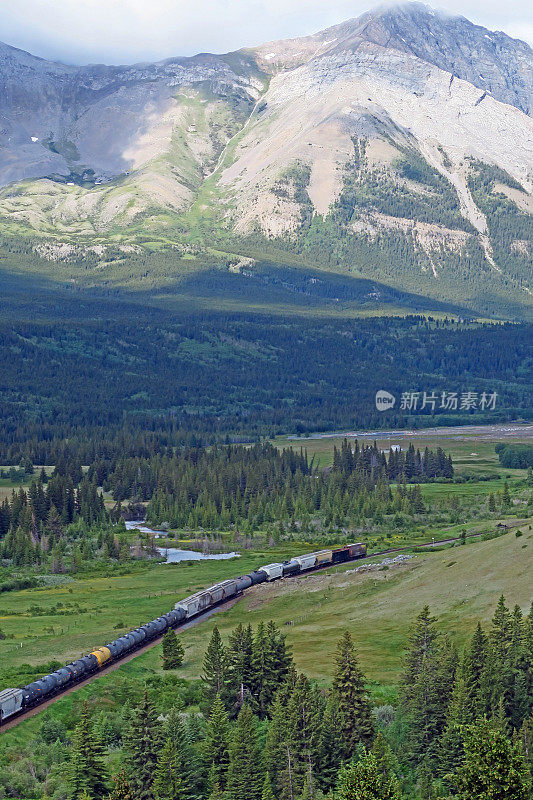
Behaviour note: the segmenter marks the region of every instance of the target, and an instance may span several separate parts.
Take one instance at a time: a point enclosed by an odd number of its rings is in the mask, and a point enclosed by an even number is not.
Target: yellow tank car
[[[108,648],[104,646],[92,652],[91,655],[95,656],[98,662],[99,668],[101,668],[111,657],[111,652]]]

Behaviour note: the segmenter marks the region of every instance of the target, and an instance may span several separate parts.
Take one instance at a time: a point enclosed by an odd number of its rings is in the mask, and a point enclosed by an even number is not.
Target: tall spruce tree
[[[434,625],[435,621],[429,614],[429,610],[426,606],[417,619],[410,634],[409,647],[405,660],[405,670],[402,681],[401,704],[407,716],[411,760],[415,762],[423,756],[429,760],[436,759],[438,752],[438,741],[445,727],[446,715],[451,693],[454,683],[457,654],[455,649],[446,638],[440,639]]]
[[[502,695],[502,679],[499,669],[499,663],[495,651],[491,642],[487,639],[485,654],[485,659],[479,682],[479,705],[477,717],[480,717],[484,715],[491,716],[495,713]]]
[[[164,725],[163,733],[166,740],[170,739],[175,746],[176,750],[175,765],[181,780],[181,785],[180,789],[183,800],[194,800],[201,792],[202,777],[201,760],[190,739],[178,709],[173,708],[169,713]]]
[[[511,724],[515,730],[519,730],[531,711],[533,696],[532,690],[533,686],[532,661],[528,646],[528,619],[524,619],[520,608],[517,604],[513,611],[511,637],[508,656],[511,673],[511,682],[508,712]]]
[[[80,718],[74,732],[70,767],[69,786],[72,797],[76,800],[82,796],[83,792],[88,792],[94,800],[99,800],[108,793],[107,780],[107,771],[105,765],[105,749],[94,731],[91,714],[87,701],[82,708]]]
[[[229,724],[227,712],[221,698],[217,695],[211,707],[211,713],[207,724],[205,744],[205,755],[209,770],[209,787],[212,792],[218,787],[219,792],[225,792],[229,762]]]
[[[452,774],[462,762],[463,758],[464,735],[465,725],[473,721],[466,707],[466,693],[465,682],[462,669],[456,676],[452,697],[447,711],[445,727],[439,744],[440,754],[438,761],[438,772],[442,775]]]
[[[281,695],[281,689],[276,696],[271,712],[271,719],[268,727],[265,746],[265,764],[276,798],[290,796],[290,792],[284,792],[288,781],[288,776],[285,769],[288,749],[287,744],[287,729],[286,698]]]
[[[462,665],[462,671],[465,695],[464,704],[464,722],[472,722],[486,711],[482,693],[481,682],[487,656],[487,638],[479,621],[469,646],[464,655]]]
[[[320,716],[323,703],[315,686],[312,690],[306,676],[298,676],[292,666],[284,684],[280,687],[271,710],[271,719],[267,732],[265,750],[265,763],[274,793],[278,800],[293,800],[309,782],[306,778],[311,771],[311,780],[315,780],[313,773],[320,761],[321,733]]]
[[[324,700],[317,686],[312,686],[307,677],[303,674],[298,677],[286,706],[287,724],[286,728],[285,749],[282,753],[284,758],[288,748],[287,760],[290,754],[292,786],[296,794],[300,794],[306,785],[312,794],[317,781],[317,776],[320,760],[320,751],[322,728],[322,721],[324,713]]]
[[[343,749],[341,741],[338,735],[338,728],[336,706],[334,701],[330,696],[327,703],[322,722],[322,728],[319,757],[318,782],[321,789],[326,792],[330,790],[335,784],[343,758]]]
[[[489,634],[489,638],[493,653],[494,663],[494,688],[497,702],[502,696],[506,710],[509,708],[512,691],[513,677],[510,659],[510,651],[512,639],[513,627],[512,615],[506,605],[503,594],[499,599],[492,621],[492,626]]]
[[[343,758],[347,759],[352,756],[359,742],[367,746],[372,742],[374,735],[374,727],[372,719],[371,705],[364,687],[364,677],[358,663],[352,638],[350,633],[346,630],[338,644],[335,658],[336,668],[332,685],[332,697],[336,707],[337,733]]]
[[[125,736],[125,742],[128,758],[130,783],[138,800],[153,800],[152,786],[162,741],[161,726],[154,707],[146,690],[140,704],[134,709],[131,719],[129,728]]]
[[[392,752],[391,748],[382,734],[378,733],[373,743],[371,751],[375,758],[378,768],[378,772],[382,775],[383,779],[389,779],[393,777],[398,778],[401,772],[400,765],[397,758]]]
[[[163,669],[165,670],[176,669],[182,666],[184,657],[184,650],[182,645],[178,638],[174,629],[169,628],[162,638],[162,653]]]
[[[530,800],[531,783],[520,742],[513,742],[484,718],[469,728],[465,736],[464,751],[464,762],[457,772],[455,782],[458,800]]]
[[[438,638],[438,634],[435,625],[435,618],[430,617],[429,607],[425,606],[417,618],[410,632],[408,644],[408,649],[404,661],[404,671],[402,683],[404,688],[404,696],[409,697],[413,689],[414,684],[420,672],[424,660],[436,650]]]
[[[284,635],[279,632],[274,622],[270,621],[266,626],[263,622],[259,623],[253,643],[252,654],[252,702],[254,709],[261,718],[266,717],[274,700],[276,692],[285,678],[288,674],[292,659],[287,649]]]
[[[180,774],[180,764],[176,744],[171,739],[167,739],[158,759],[154,777],[152,789],[154,797],[158,800],[183,800],[181,788],[182,784]]]
[[[262,754],[259,746],[256,723],[251,709],[248,705],[244,705],[239,713],[229,748],[229,766],[227,776],[226,794],[227,800],[261,800],[265,771],[263,765]]]
[[[223,645],[219,630],[217,626],[215,626],[204,657],[202,681],[203,681],[203,693],[210,708],[217,695],[225,704],[228,698],[228,689],[230,680],[227,653]]]
[[[229,669],[229,677],[231,689],[231,697],[233,708],[229,710],[238,712],[243,704],[250,699],[253,681],[252,657],[253,647],[253,633],[251,625],[245,626],[239,624],[230,635],[227,653]]]

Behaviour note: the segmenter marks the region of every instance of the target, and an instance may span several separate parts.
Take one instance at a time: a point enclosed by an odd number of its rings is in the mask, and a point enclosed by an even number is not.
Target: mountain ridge
[[[222,55],[204,54],[136,65],[76,67],[49,62],[6,46],[0,46],[0,72],[5,112],[0,140],[0,215],[6,235],[58,242],[54,258],[68,258],[69,252],[118,243],[140,247],[147,238],[164,247],[233,250],[279,247],[324,266],[392,282],[410,291],[421,282],[428,293],[449,299],[457,281],[472,285],[472,295],[482,290],[529,305],[531,294],[531,224],[533,181],[533,52],[527,44],[417,3],[380,7],[308,37],[272,42]]]

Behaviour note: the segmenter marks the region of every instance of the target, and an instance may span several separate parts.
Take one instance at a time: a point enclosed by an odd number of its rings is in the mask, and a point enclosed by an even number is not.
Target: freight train
[[[336,549],[328,549],[295,557],[282,563],[271,563],[239,578],[224,581],[177,602],[172,610],[116,639],[108,644],[21,688],[6,689],[0,692],[0,723],[41,703],[60,693],[81,680],[90,676],[109,664],[117,661],[153,640],[159,638],[167,629],[176,627],[195,617],[204,613],[215,606],[241,594],[245,589],[261,583],[294,576],[301,573],[365,557],[367,552],[365,543],[355,543]]]

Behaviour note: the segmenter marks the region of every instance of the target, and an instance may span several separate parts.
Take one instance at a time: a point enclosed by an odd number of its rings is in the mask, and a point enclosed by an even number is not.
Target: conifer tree
[[[181,789],[180,764],[176,744],[171,739],[167,739],[158,759],[154,777],[152,790],[154,795],[157,800],[183,800]]]
[[[210,707],[217,696],[226,702],[229,682],[229,677],[227,653],[223,645],[219,630],[217,626],[215,626],[204,657],[202,681],[203,681],[203,693]]]
[[[125,737],[125,743],[128,755],[130,783],[138,800],[153,800],[152,785],[157,765],[159,751],[161,746],[161,725],[157,718],[157,714],[147,692],[145,690],[141,703],[133,712],[129,728]]]
[[[392,777],[397,777],[400,773],[400,766],[398,761],[384,737],[381,733],[378,733],[374,741],[371,751],[376,760],[378,771],[384,779],[388,779]]]
[[[438,764],[438,771],[443,775],[448,775],[455,771],[463,759],[464,727],[467,723],[471,723],[473,719],[466,708],[466,694],[465,681],[462,672],[456,676],[454,688],[446,718],[446,724],[440,742],[440,756]]]
[[[492,669],[493,689],[493,701],[499,702],[500,697],[502,697],[506,711],[509,709],[512,691],[513,675],[510,656],[513,628],[513,620],[510,612],[506,605],[503,594],[499,599],[492,621],[492,625],[489,634],[489,639],[492,650],[493,660]],[[495,707],[486,710],[490,713],[494,713]]]
[[[464,702],[465,722],[472,722],[485,712],[485,705],[481,693],[481,681],[487,656],[487,639],[479,621],[469,646],[466,651],[463,659],[462,670],[464,684],[465,698]]]
[[[332,695],[336,708],[337,723],[338,727],[337,732],[340,742],[340,746],[343,758],[347,759],[351,757],[355,751],[357,743],[361,742],[365,745],[369,745],[372,741],[374,734],[374,729],[371,712],[371,706],[364,685],[364,677],[359,667],[351,634],[347,630],[338,643],[335,660],[336,668],[332,685]]]
[[[98,800],[107,794],[107,772],[104,759],[104,749],[95,732],[88,704],[85,702],[82,709],[80,718],[74,732],[72,753],[70,767],[69,787],[74,800],[78,800],[84,791],[89,792],[93,800]]]
[[[322,723],[322,732],[320,744],[318,777],[318,781],[321,789],[328,792],[334,785],[343,759],[343,750],[341,741],[338,735],[338,729],[336,708],[334,700],[330,697],[327,703]]]
[[[264,770],[258,741],[256,723],[249,705],[244,705],[239,713],[229,749],[229,764],[226,791],[227,800],[261,800],[262,789],[264,781]]]
[[[297,793],[301,792],[304,786],[308,785],[311,791],[316,782],[318,766],[320,759],[320,749],[324,708],[324,701],[318,688],[311,685],[307,677],[302,674],[297,679],[286,706],[286,737],[284,743],[286,752],[288,747],[287,759],[290,752],[292,785]]]
[[[511,742],[502,731],[496,729],[485,719],[480,720],[474,725],[469,727],[465,737],[464,752],[464,762],[457,772],[455,782],[458,800],[529,800],[531,784],[520,742]]]
[[[217,695],[212,705],[206,731],[205,748],[206,759],[209,767],[209,779],[210,789],[214,790],[217,786],[220,791],[225,791],[229,761],[229,725],[227,713],[221,698]]]
[[[490,641],[487,641],[485,660],[480,678],[479,699],[479,710],[478,717],[485,715],[489,717],[495,713],[502,695],[502,677],[499,671],[499,666],[494,649]]]
[[[261,800],[276,800],[276,798],[273,791],[271,782],[270,777],[268,772],[266,772],[263,784],[261,796]]]
[[[287,754],[287,729],[286,700],[280,691],[276,696],[271,712],[271,718],[267,733],[265,747],[265,765],[276,797],[285,796],[283,790],[288,779],[285,769]]]
[[[394,776],[384,777],[380,770],[375,756],[371,752],[366,754],[356,762],[350,762],[341,769],[334,800],[401,800],[400,788],[397,780]]]
[[[228,659],[230,681],[233,704],[238,711],[241,707],[250,697],[253,680],[252,658],[253,646],[253,634],[251,624],[245,627],[241,623],[230,635],[227,653]]]
[[[531,670],[532,659],[529,648],[528,633],[529,622],[528,618],[524,619],[520,608],[517,604],[513,610],[512,619],[511,636],[508,653],[509,668],[511,672],[510,681],[510,694],[508,702],[508,712],[511,723],[515,730],[519,730],[523,722],[529,716],[533,699],[533,678]]]
[[[405,659],[405,669],[402,682],[404,687],[404,692],[408,697],[420,672],[423,663],[426,658],[435,651],[437,643],[438,634],[435,628],[435,619],[430,616],[429,607],[425,606],[417,618],[415,623],[411,630],[408,645],[408,650]]]
[[[164,635],[162,641],[162,650],[163,670],[177,669],[183,665],[184,653],[183,647],[174,629],[169,628]]]
[[[276,624],[272,619],[267,624],[266,631],[272,652],[273,668],[278,676],[278,684],[285,679],[292,663],[292,655],[287,645],[285,636],[278,628]]]
[[[252,656],[252,678],[253,682],[252,697],[255,709],[261,718],[265,717],[268,709],[274,698],[276,690],[279,684],[275,671],[274,656],[273,648],[271,648],[265,624],[260,621],[254,638]]]
[[[423,755],[430,759],[435,758],[438,747],[438,740],[444,729],[448,705],[454,682],[457,655],[455,649],[445,637],[440,641],[428,608],[426,606],[417,619],[412,629],[409,642],[409,649],[405,659],[405,671],[402,682],[402,692],[401,703],[407,714],[411,756],[413,762]]]
[[[163,733],[166,740],[170,739],[176,748],[176,768],[181,780],[181,794],[184,800],[193,800],[200,793],[202,772],[199,756],[190,739],[181,717],[178,709],[172,708],[166,720]],[[197,731],[194,739],[198,740],[201,732]]]
[[[511,506],[511,500],[508,483],[504,482],[504,488],[502,494],[502,508],[507,509]]]

